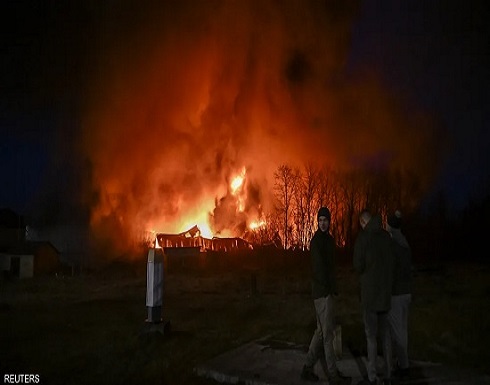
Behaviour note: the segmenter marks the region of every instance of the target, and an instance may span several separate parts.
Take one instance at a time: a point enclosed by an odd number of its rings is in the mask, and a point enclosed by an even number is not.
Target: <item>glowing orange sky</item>
[[[281,163],[301,166],[311,160],[336,167],[358,166],[363,159],[387,153],[391,164],[427,171],[429,149],[433,146],[433,121],[417,112],[404,110],[380,84],[372,72],[347,76],[345,70],[349,46],[350,29],[356,13],[356,6],[327,9],[324,2],[227,1],[205,2],[192,1],[143,9],[131,17],[110,16],[101,27],[98,56],[94,61],[83,128],[84,151],[93,164],[93,187],[99,196],[93,211],[95,220],[116,214],[124,230],[133,234],[141,228],[167,232],[183,231],[187,220],[214,209],[217,200],[225,195],[231,179],[245,167],[248,181],[263,209],[268,209],[273,173]]]

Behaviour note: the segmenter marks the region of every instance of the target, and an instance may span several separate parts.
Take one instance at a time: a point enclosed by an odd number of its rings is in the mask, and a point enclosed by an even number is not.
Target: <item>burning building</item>
[[[200,252],[211,251],[222,251],[227,252],[235,250],[242,250],[253,249],[252,244],[241,238],[237,237],[224,238],[214,237],[210,239],[202,236],[199,227],[195,226],[184,232],[177,234],[168,234],[160,233],[156,234],[157,246],[165,249],[172,248],[192,248],[199,249]]]

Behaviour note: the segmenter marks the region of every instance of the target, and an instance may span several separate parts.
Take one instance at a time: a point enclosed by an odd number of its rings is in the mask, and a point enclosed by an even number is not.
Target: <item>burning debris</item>
[[[211,251],[223,251],[227,252],[237,250],[253,249],[253,245],[245,240],[237,237],[229,238],[222,238],[214,237],[210,239],[203,236],[197,225],[184,232],[177,234],[172,234],[156,233],[156,239],[157,247],[166,248],[181,248],[186,247],[199,248],[200,252]]]

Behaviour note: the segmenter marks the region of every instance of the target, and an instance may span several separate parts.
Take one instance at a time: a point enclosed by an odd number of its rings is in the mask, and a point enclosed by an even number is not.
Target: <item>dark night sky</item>
[[[488,18],[488,3],[481,1],[425,1],[393,2],[363,1],[362,16],[355,28],[352,50],[353,66],[360,62],[377,67],[388,85],[413,102],[436,114],[447,129],[449,137],[451,155],[446,161],[435,190],[443,189],[457,208],[461,208],[473,196],[477,197],[482,183],[488,183],[490,160],[489,146],[490,142],[489,112],[490,88],[490,48]]]
[[[416,105],[437,117],[448,133],[451,156],[447,158],[435,189],[444,189],[455,207],[462,207],[488,177],[490,161],[489,150],[489,71],[490,65],[487,1],[414,1],[402,2],[366,0],[362,2],[360,13],[353,26],[353,34],[347,62],[347,71],[354,74],[367,68],[376,72],[385,84],[408,105]],[[104,26],[100,20],[114,20],[105,14],[112,12],[111,5],[119,2],[101,1],[104,6],[96,6],[96,2],[75,2],[41,1],[8,0],[1,4],[0,93],[0,207],[9,207],[22,213],[33,203],[33,198],[47,183],[69,193],[69,176],[66,172],[70,157],[72,135],[78,128],[83,97],[86,65],[91,56],[90,48]],[[129,5],[122,17],[133,11]]]

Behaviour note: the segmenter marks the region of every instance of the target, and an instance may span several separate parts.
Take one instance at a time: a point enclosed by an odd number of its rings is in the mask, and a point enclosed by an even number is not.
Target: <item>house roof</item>
[[[12,246],[8,249],[8,253],[15,254],[34,254],[41,247],[46,245],[52,248],[55,252],[59,254],[59,252],[56,248],[51,242],[47,241],[26,241],[20,242]]]

